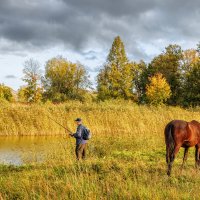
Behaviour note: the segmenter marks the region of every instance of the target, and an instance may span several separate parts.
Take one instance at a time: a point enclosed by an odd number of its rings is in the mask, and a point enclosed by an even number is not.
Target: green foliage
[[[33,90],[33,88],[28,86],[23,86],[25,87],[21,87],[18,91],[17,94],[19,103],[20,102],[29,102],[36,103],[41,102],[42,98],[43,91],[41,87],[38,87]]]
[[[182,65],[181,69],[182,69],[183,76],[188,75],[192,69],[194,65],[196,65],[200,60],[198,51],[194,49],[187,49],[189,50],[185,50],[183,53]]]
[[[55,102],[61,102],[72,99],[83,100],[83,95],[85,94],[86,90],[90,85],[89,77],[86,70],[81,64],[77,63],[73,63],[61,57],[56,57],[58,58],[53,58],[47,62],[45,70],[45,79],[43,80],[45,91],[46,91],[44,95],[46,99],[49,99]]]
[[[98,75],[98,84],[97,88],[98,92],[98,98],[102,100],[104,100],[112,98],[116,99],[119,98],[125,99],[129,99],[133,97],[133,70],[134,64],[128,61],[128,59],[126,55],[124,45],[119,36],[114,39],[112,46],[112,47],[108,56],[106,64],[105,64],[103,69],[101,69],[99,74]]]
[[[14,101],[14,99],[13,92],[11,88],[2,84],[0,84],[0,100],[5,100],[10,102]]]
[[[172,93],[169,103],[175,105],[180,103],[181,91],[181,62],[183,57],[183,53],[180,46],[176,45],[169,45],[162,54],[161,54],[153,59],[148,68],[148,76],[151,76],[156,74],[157,73],[161,73],[166,79],[170,86]]]
[[[190,71],[190,72],[186,74],[186,79],[184,87],[184,105],[189,106],[200,106],[200,62],[199,62],[195,64],[194,65]]]
[[[26,87],[20,87],[20,88],[17,93],[18,102],[28,102],[28,100],[26,96],[27,90],[26,92]]]
[[[150,104],[156,105],[161,105],[168,100],[171,95],[171,92],[170,87],[166,80],[162,75],[163,74],[155,74],[153,77],[149,78],[150,83],[147,85],[146,92],[147,98]]]
[[[137,65],[136,62],[133,69],[134,79],[134,85],[137,96],[137,101],[140,103],[144,103],[146,99],[146,93],[145,95],[146,90],[146,86],[148,82],[148,71],[147,71],[148,69],[146,63],[144,61],[140,61]]]
[[[20,98],[28,102],[33,102],[35,103],[41,101],[42,97],[42,89],[39,83],[41,78],[41,74],[40,67],[39,63],[36,60],[30,59],[26,61],[25,60],[24,67],[24,71],[23,69],[24,76],[23,80],[27,83],[27,87],[26,85],[21,91],[20,89]],[[21,96],[24,95],[24,97]]]

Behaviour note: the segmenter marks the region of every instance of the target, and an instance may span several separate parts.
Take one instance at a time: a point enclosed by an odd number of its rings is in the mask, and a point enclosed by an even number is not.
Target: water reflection
[[[65,141],[62,138],[58,137],[46,137],[42,136],[34,137],[15,137],[11,136],[13,137],[0,137],[0,163],[3,164],[9,164],[20,165],[25,163],[38,162],[42,162],[45,156],[46,155],[58,149],[60,145],[65,145]]]

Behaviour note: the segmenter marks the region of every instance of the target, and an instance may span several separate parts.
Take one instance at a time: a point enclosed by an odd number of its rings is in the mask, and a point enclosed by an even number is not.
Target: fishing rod
[[[69,129],[65,127],[61,124],[49,116],[46,116],[60,126],[66,130],[71,134],[73,133],[73,132],[69,130]]]

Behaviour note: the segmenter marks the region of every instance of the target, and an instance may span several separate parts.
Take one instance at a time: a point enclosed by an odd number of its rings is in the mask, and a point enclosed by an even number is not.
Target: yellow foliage
[[[146,88],[146,92],[147,98],[151,104],[157,105],[162,104],[171,96],[171,90],[169,85],[166,80],[162,75],[161,73],[158,73],[152,77],[149,78],[150,83]]]

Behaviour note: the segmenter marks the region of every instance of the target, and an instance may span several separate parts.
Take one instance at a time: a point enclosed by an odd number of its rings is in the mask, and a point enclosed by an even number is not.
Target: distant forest
[[[175,44],[167,46],[161,54],[153,58],[150,63],[146,63],[142,60],[139,62],[130,61],[127,57],[124,45],[120,37],[118,35],[114,40],[112,46],[105,62],[97,75],[97,85],[95,89],[92,86],[89,75],[84,65],[78,63],[74,63],[62,57],[55,57],[47,61],[44,74],[41,71],[40,63],[34,59],[25,60],[23,72],[24,74],[23,81],[26,83],[15,93],[10,87],[0,84],[0,101],[31,103],[45,102],[49,101],[55,103],[61,103],[69,100],[90,101],[102,101],[114,99],[120,99],[132,101],[141,104],[145,104],[160,105],[164,104],[176,106],[177,105],[186,107],[191,106],[200,106],[200,43],[195,49],[182,50],[181,46]]]

